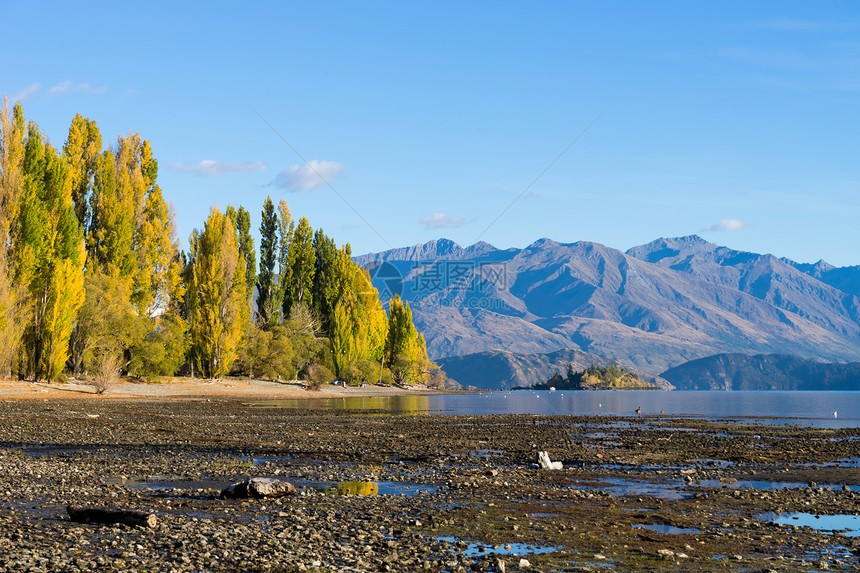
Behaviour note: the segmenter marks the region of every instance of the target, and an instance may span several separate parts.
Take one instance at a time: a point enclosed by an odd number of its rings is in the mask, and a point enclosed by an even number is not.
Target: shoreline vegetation
[[[178,375],[216,379],[232,376],[271,380],[306,379],[317,389],[337,379],[358,387],[367,383],[444,385],[444,374],[428,357],[424,336],[416,330],[409,304],[395,295],[384,306],[367,270],[354,263],[349,243],[340,245],[304,217],[296,219],[283,199],[277,205],[267,196],[261,209],[259,252],[251,233],[251,216],[244,206],[213,206],[202,228],[191,231],[187,251],[180,250],[173,213],[158,183],[158,164],[151,143],[136,133],[118,137],[114,144],[105,146],[95,121],[76,114],[62,148],[53,146],[34,120],[26,121],[20,101],[11,108],[5,99],[0,114],[0,312],[0,376],[43,382],[86,379],[100,392],[122,377],[151,380]]]

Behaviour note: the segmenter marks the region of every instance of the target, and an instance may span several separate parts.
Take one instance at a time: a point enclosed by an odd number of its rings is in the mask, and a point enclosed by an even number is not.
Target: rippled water
[[[360,397],[265,401],[252,404],[258,406],[293,408],[362,410],[375,413],[442,414],[459,415],[506,414],[528,414],[549,415],[564,414],[597,415],[605,414],[638,416],[636,409],[641,407],[641,417],[646,418],[662,415],[712,419],[750,418],[762,423],[784,423],[831,428],[860,426],[860,392],[751,392],[611,391],[509,391],[429,396]]]

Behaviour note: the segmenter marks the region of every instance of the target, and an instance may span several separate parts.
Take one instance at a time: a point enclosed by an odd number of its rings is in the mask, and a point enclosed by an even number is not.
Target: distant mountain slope
[[[723,390],[746,391],[777,390],[808,390],[855,391],[860,390],[860,363],[824,363],[783,355],[764,355],[720,354],[688,362],[664,372],[662,376],[680,390]]]
[[[463,385],[469,385],[479,389],[502,390],[518,387],[528,387],[544,382],[555,373],[565,375],[568,365],[572,365],[575,371],[581,371],[591,366],[607,366],[614,361],[578,350],[565,349],[545,354],[518,354],[506,351],[490,351],[460,356],[444,358],[438,361],[446,375]],[[657,379],[633,368],[628,368],[644,379],[650,381],[665,389],[672,389],[665,380]]]
[[[561,349],[574,348],[628,365],[653,375],[693,359],[724,353],[789,354],[838,362],[860,360],[860,302],[857,297],[818,279],[800,265],[766,255],[738,252],[706,242],[697,236],[662,239],[623,252],[590,242],[562,244],[544,238],[525,248],[500,250],[482,242],[465,249],[446,239],[411,247],[356,257],[356,261],[369,269],[384,300],[396,293],[410,302],[417,327],[424,333],[433,359],[492,351],[543,355]],[[819,269],[819,274],[836,279],[834,269]]]
[[[688,274],[707,282],[745,292],[780,309],[792,312],[828,330],[852,337],[860,337],[860,300],[855,296],[814,278],[828,276],[835,280],[838,275],[833,268],[825,269],[821,264],[813,266],[811,273],[800,270],[806,266],[772,256],[737,251],[711,244],[696,236],[671,239],[662,239],[628,250],[627,254],[645,261]]]

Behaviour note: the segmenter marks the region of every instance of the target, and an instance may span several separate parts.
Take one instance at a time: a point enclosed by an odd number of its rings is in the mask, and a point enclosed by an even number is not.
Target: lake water
[[[474,415],[494,414],[581,415],[637,415],[634,410],[641,408],[641,417],[664,415],[711,419],[744,418],[765,423],[783,423],[832,428],[860,426],[860,392],[798,392],[616,391],[508,391],[425,396],[367,397],[288,400],[257,402],[257,406],[362,410],[377,412],[421,414]]]

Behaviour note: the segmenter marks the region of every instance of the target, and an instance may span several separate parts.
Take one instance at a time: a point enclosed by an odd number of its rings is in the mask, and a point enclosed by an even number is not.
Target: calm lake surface
[[[562,414],[593,415],[636,415],[635,410],[640,407],[642,417],[661,415],[711,419],[742,418],[772,424],[791,424],[832,428],[860,426],[860,392],[802,392],[614,391],[508,391],[450,395],[311,399],[257,402],[253,405],[292,408],[314,408],[364,410],[379,412],[458,415],[517,414],[557,415]]]

